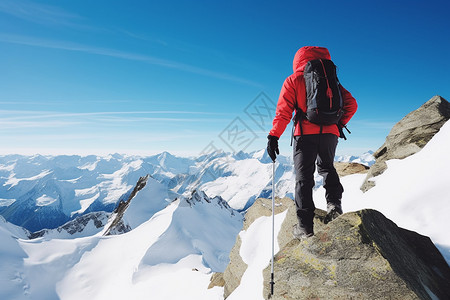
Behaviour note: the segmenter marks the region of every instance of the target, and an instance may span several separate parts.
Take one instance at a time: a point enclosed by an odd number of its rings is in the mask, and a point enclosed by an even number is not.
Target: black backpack
[[[344,112],[343,109],[343,101],[340,90],[340,84],[336,72],[336,66],[331,60],[321,59],[308,61],[304,69],[304,78],[306,87],[307,111],[303,115],[311,122],[320,125],[327,125],[338,124]]]
[[[301,135],[303,135],[303,130],[301,124],[302,118],[305,118],[312,123],[320,125],[322,133],[322,125],[328,125],[337,124],[340,133],[340,137],[346,139],[342,129],[343,127],[350,133],[345,125],[340,124],[340,120],[344,113],[342,96],[340,90],[340,84],[336,72],[336,65],[330,60],[324,59],[308,60],[303,73],[306,89],[306,100],[307,108],[306,112],[301,111],[294,103],[296,113],[294,120],[294,125],[292,130],[291,145],[296,122],[300,122]]]

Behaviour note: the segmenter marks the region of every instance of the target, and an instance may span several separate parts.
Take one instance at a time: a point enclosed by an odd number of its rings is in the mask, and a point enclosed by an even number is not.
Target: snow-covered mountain
[[[243,216],[232,208],[220,197],[210,198],[200,191],[195,191],[190,197],[178,199],[155,213],[147,210],[141,211],[142,203],[137,204],[136,208],[126,213],[129,221],[135,217],[142,222],[131,231],[121,235],[103,236],[103,231],[77,238],[65,239],[66,233],[62,232],[59,238],[56,230],[42,237],[30,240],[24,230],[7,222],[0,216],[0,299],[135,299],[148,299],[149,295],[154,299],[220,299],[221,289],[207,290],[211,273],[223,271],[229,261],[228,255],[243,224]],[[144,192],[139,197],[146,198]],[[143,216],[148,216],[146,220],[142,221]]]
[[[152,175],[160,181],[167,182],[176,174],[187,172],[193,161],[189,159],[175,157],[167,153],[145,158],[115,154],[106,157],[90,156],[34,156],[30,157],[14,155],[0,156],[0,214],[12,223],[23,226],[31,231],[36,231],[45,228],[55,228],[81,215],[96,211],[112,211],[120,200],[125,198],[140,177],[148,174]]]
[[[146,299],[152,294],[152,299],[223,299],[223,288],[217,287],[207,289],[212,272],[224,270],[228,262],[228,256],[243,225],[243,211],[258,196],[270,197],[272,164],[264,150],[252,153],[240,153],[233,155],[218,152],[199,158],[178,158],[166,153],[148,158],[114,155],[107,157],[33,157],[11,156],[0,158],[0,173],[2,213],[9,212],[13,204],[27,203],[35,209],[41,206],[55,207],[74,220],[52,230],[45,230],[37,237],[29,240],[30,232],[0,217],[0,299],[119,299],[123,298]],[[352,175],[341,178],[345,189],[343,204],[346,211],[370,207],[380,210],[400,226],[429,235],[446,257],[450,258],[450,241],[446,232],[446,212],[449,208],[444,187],[446,178],[438,175],[440,168],[450,168],[449,160],[441,160],[450,149],[450,123],[447,123],[422,151],[404,160],[387,162],[390,168],[378,178],[376,187],[364,194],[358,189],[365,175]],[[103,236],[115,213],[107,212],[95,213],[94,208],[106,207],[113,195],[117,198],[113,203],[127,199],[140,176],[150,175],[146,184],[136,195],[123,215],[123,221],[131,230],[123,234]],[[240,235],[248,249],[247,258],[255,251],[265,253],[254,257],[260,270],[269,264],[270,238],[270,223],[266,217],[259,228],[247,228]],[[280,156],[276,164],[276,195],[281,197],[292,193],[294,175],[291,158]],[[325,207],[324,191],[318,178],[314,195],[318,208]],[[100,196],[82,203],[94,192]],[[424,196],[427,200],[427,210],[420,204]],[[76,175],[68,176],[63,170],[71,170]],[[58,188],[53,195],[50,189],[51,185]],[[276,222],[281,222],[283,216],[277,216]],[[243,286],[240,290],[245,291],[251,288]],[[27,194],[31,200],[24,201]],[[73,193],[63,188],[74,189]]]
[[[337,156],[335,157],[335,161],[342,162],[350,162],[359,163],[370,167],[372,165],[375,163],[375,159],[373,156],[374,152],[373,151],[369,151],[359,156],[347,155],[343,155]]]
[[[158,185],[143,194],[153,193],[163,206],[181,195],[189,195],[194,189],[202,190],[212,197],[221,196],[235,209],[244,210],[250,206],[257,197],[269,197],[271,193],[271,161],[265,150],[249,153],[228,154],[220,151],[195,158],[183,158],[174,156],[166,152],[150,157],[129,156],[116,154],[105,157],[93,156],[22,156],[16,155],[0,156],[0,214],[11,223],[22,226],[31,231],[56,228],[82,215],[99,211],[112,212],[120,200],[126,199],[139,178],[148,174],[152,177],[151,184]],[[277,196],[292,196],[294,176],[292,158],[280,156],[277,160],[276,166]],[[374,159],[368,153],[360,157],[337,157],[336,160],[359,161],[368,164]],[[318,186],[321,182],[321,178],[317,177]],[[155,212],[163,207],[157,206]]]

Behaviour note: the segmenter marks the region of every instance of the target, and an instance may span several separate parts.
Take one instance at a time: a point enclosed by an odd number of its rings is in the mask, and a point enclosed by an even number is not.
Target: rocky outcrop
[[[355,174],[363,174],[368,172],[369,168],[368,166],[359,163],[347,162],[335,162],[334,165],[339,176],[345,176]]]
[[[50,233],[55,232],[59,233],[66,232],[71,235],[82,232],[91,221],[95,228],[99,229],[106,225],[107,222],[110,215],[110,213],[104,212],[93,212],[85,215],[80,216],[55,229],[45,229],[35,232],[28,234],[28,237],[31,239],[42,237]]]
[[[302,241],[294,240],[291,235],[292,227],[296,222],[295,206],[291,198],[276,199],[276,214],[288,210],[277,239],[281,250],[275,255],[274,272],[275,286],[273,299],[450,299],[450,268],[429,238],[398,227],[381,213],[374,210],[365,210],[347,213],[327,224],[322,223],[326,213],[321,210],[316,210],[315,223],[315,236]],[[239,240],[230,254],[231,261],[224,274],[224,296],[228,297],[239,284],[246,267],[239,255]],[[244,228],[248,228],[254,220],[261,216],[271,215],[271,200],[259,198],[247,212]],[[270,285],[270,263],[264,271],[264,297],[269,299]]]
[[[242,242],[238,234],[235,244],[230,253],[230,261],[223,275],[223,278],[225,282],[224,289],[224,298],[228,297],[239,285],[242,277],[247,268],[246,264],[242,259],[239,253]],[[258,218],[262,216],[271,216],[271,209],[272,203],[270,199],[257,199],[253,205],[246,211],[244,224],[242,230],[247,230],[252,223]],[[282,199],[276,198],[275,214],[277,214],[289,209],[293,212],[295,205],[291,198],[284,198]],[[278,242],[280,246],[284,245],[292,239],[287,232],[283,232],[283,229],[278,236]],[[295,224],[296,220],[295,214],[288,214],[282,225],[289,227],[289,223],[291,227]]]
[[[132,229],[127,225],[125,225],[122,219],[123,216],[130,204],[132,199],[136,196],[136,194],[146,186],[149,175],[143,176],[145,177],[140,177],[133,190],[126,201],[121,201],[113,213],[113,220],[108,228],[104,233],[104,236],[123,233],[130,231]]]
[[[445,122],[450,119],[450,102],[439,96],[435,96],[419,108],[406,116],[394,126],[387,137],[385,142],[373,155],[376,159],[375,164],[371,166],[365,181],[360,189],[364,192],[375,186],[375,182],[370,179],[381,174],[387,169],[386,161],[392,159],[403,159],[421,150],[439,130]]]
[[[292,240],[276,255],[274,268],[276,287],[273,299],[450,299],[450,269],[446,262],[429,238],[398,227],[378,211],[370,210],[363,210],[345,214],[325,226],[321,226],[317,229],[314,237],[303,241]],[[264,271],[265,285],[264,295],[268,297],[270,268]]]
[[[211,281],[208,287],[208,289],[210,289],[217,286],[218,287],[224,287],[225,283],[225,281],[223,277],[223,273],[213,273],[213,274],[211,277]]]

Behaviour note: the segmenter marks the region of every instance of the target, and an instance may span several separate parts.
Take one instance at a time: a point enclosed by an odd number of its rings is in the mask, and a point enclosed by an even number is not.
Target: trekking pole
[[[270,283],[271,287],[271,294],[273,297],[274,287],[274,225],[275,217],[274,219],[275,213],[274,215],[275,203],[275,195],[274,197],[275,191],[275,184],[274,186],[275,180],[275,161],[273,162],[272,171],[272,251],[271,270],[271,279]]]

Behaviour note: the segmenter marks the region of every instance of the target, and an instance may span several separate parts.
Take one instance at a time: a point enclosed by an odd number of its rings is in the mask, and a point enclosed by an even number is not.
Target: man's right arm
[[[344,114],[341,119],[341,124],[346,125],[350,120],[356,112],[358,107],[357,103],[355,99],[351,94],[349,91],[347,91],[341,84],[341,93],[343,100],[344,107],[343,105]]]

